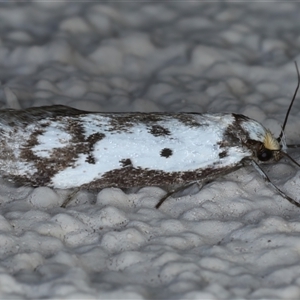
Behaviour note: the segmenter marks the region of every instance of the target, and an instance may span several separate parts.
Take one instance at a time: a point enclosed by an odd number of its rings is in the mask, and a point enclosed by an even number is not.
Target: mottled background
[[[5,299],[51,298],[70,299],[78,298],[107,299],[191,299],[276,298],[287,299],[300,298],[300,210],[272,191],[250,166],[212,182],[197,194],[168,200],[158,211],[153,207],[164,193],[163,189],[146,187],[134,192],[126,193],[118,189],[103,189],[100,193],[81,191],[67,209],[59,208],[66,193],[43,188],[17,187],[5,181],[0,181],[0,298]],[[159,111],[234,112],[244,114],[257,120],[278,134],[297,82],[294,60],[300,62],[299,52],[300,38],[299,3],[279,2],[227,3],[191,1],[145,2],[140,1],[103,3],[97,2],[70,3],[60,2],[0,3],[0,102],[2,108],[62,104],[93,111]],[[300,200],[300,171],[288,161],[284,160],[276,165],[263,167],[273,182],[291,196]],[[300,100],[296,100],[286,131],[288,142],[300,142]],[[292,156],[299,161],[299,151],[293,151]]]

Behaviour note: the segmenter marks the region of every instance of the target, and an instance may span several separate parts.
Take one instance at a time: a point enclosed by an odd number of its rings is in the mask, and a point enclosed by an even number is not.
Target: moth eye
[[[270,160],[273,156],[273,151],[265,148],[261,149],[258,153],[257,156],[260,161],[266,161]]]

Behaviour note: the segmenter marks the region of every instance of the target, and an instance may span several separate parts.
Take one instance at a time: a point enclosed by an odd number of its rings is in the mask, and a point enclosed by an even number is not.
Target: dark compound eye
[[[257,156],[260,161],[266,161],[270,160],[273,156],[273,151],[265,148],[261,149],[258,153]]]

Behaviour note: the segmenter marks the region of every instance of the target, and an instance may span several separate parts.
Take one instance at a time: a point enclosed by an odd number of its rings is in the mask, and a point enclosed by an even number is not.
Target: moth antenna
[[[300,84],[300,76],[298,66],[296,61],[294,61],[297,73],[298,81],[297,86],[294,93],[293,97],[286,114],[285,119],[283,123],[282,129],[280,134],[278,138],[277,139],[280,144],[282,138],[289,115],[290,111],[292,107],[298,91]]]
[[[284,198],[288,200],[290,203],[295,205],[298,207],[300,207],[300,203],[296,200],[292,198],[287,195],[281,190],[271,182],[271,181],[267,175],[254,160],[250,159],[249,161],[250,163],[261,176],[265,181],[265,182],[271,186],[274,190],[275,191]]]
[[[286,153],[282,151],[281,153],[294,163],[296,165],[300,168],[300,164],[295,161],[291,156]],[[296,145],[294,146],[298,146],[300,145]]]
[[[286,146],[289,148],[300,148],[300,144],[290,144]]]
[[[166,199],[170,197],[174,192],[175,191],[171,191],[169,192],[163,197],[159,200],[159,201],[155,206],[156,209],[159,209],[160,207]]]
[[[66,208],[66,207],[69,203],[73,201],[74,197],[79,192],[80,188],[76,188],[68,195],[67,195],[65,199],[64,200],[64,201],[61,206],[62,208]]]
[[[201,190],[203,186],[202,184],[200,187],[199,182],[192,182],[186,185],[181,186],[176,189],[174,189],[166,193],[159,201],[155,206],[156,209],[159,209],[160,207],[164,202],[166,200],[171,196],[176,193],[189,187],[196,183],[198,184],[199,190]]]

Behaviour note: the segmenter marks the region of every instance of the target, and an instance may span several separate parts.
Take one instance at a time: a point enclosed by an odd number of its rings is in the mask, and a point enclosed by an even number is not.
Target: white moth
[[[1,145],[0,162],[0,174],[9,180],[33,186],[46,186],[60,189],[117,187],[122,188],[148,186],[176,186],[185,187],[193,183],[205,182],[249,164],[253,166],[281,196],[298,205],[296,201],[292,199],[271,183],[259,164],[267,162],[276,162],[286,155],[287,148],[282,133],[277,140],[271,132],[256,121],[240,114],[227,113],[215,114],[183,113],[109,113],[87,112],[64,106],[47,106],[20,110],[9,109],[0,111],[0,141]],[[171,190],[156,206],[158,208],[175,190]],[[295,98],[299,86],[299,82],[291,105]],[[287,120],[287,114],[283,128]]]

